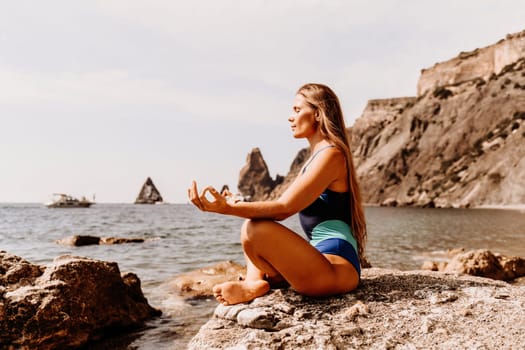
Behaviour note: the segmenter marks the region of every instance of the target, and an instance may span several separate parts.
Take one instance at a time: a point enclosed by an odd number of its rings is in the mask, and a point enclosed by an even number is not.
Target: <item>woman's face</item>
[[[317,123],[315,119],[315,112],[313,108],[308,104],[304,96],[300,94],[297,94],[294,101],[293,110],[293,114],[287,119],[291,124],[292,131],[295,138],[307,138],[314,135],[317,130]]]

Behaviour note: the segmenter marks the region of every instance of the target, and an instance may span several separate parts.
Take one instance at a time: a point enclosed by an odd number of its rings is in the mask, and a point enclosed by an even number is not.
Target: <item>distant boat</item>
[[[53,198],[51,202],[44,204],[49,208],[87,208],[96,203],[88,200],[83,196],[80,200],[74,197],[69,195],[60,193],[55,193],[57,194],[53,194]]]

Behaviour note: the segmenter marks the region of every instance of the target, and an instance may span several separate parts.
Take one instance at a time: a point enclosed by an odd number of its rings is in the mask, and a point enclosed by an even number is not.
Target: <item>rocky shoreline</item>
[[[66,255],[58,257],[48,266],[39,266],[4,251],[0,251],[0,349],[69,349],[84,346],[94,341],[137,329],[143,325],[145,321],[160,315],[161,311],[151,307],[142,292],[139,278],[133,273],[120,273],[117,263]]]
[[[187,344],[189,349],[279,349],[287,348],[316,349],[348,349],[419,348],[438,349],[461,348],[521,348],[525,346],[525,319],[522,314],[525,307],[525,259],[494,254],[485,250],[466,251],[455,248],[449,252],[447,261],[426,262],[422,268],[440,271],[404,271],[374,268],[364,268],[359,289],[345,295],[323,298],[310,298],[299,294],[290,288],[276,289],[252,302],[231,306],[217,305],[213,316]],[[12,349],[95,348],[100,344],[109,348],[144,325],[146,321],[159,316],[161,311],[151,307],[142,292],[139,278],[130,272],[121,274],[116,263],[71,256],[60,256],[47,266],[34,265],[15,255],[0,250],[0,348]],[[229,260],[180,275],[164,282],[166,290],[189,301],[211,297],[212,285],[228,280],[239,280],[245,277],[245,267]],[[494,279],[510,280],[512,284]]]
[[[212,319],[206,323],[188,345],[189,349],[394,349],[416,349],[491,348],[516,349],[525,347],[525,320],[522,313],[525,308],[525,287],[473,276],[427,271],[402,271],[371,268],[364,270],[360,286],[356,291],[340,296],[318,299],[309,298],[298,294],[290,289],[274,290],[250,303],[231,306],[218,305]]]

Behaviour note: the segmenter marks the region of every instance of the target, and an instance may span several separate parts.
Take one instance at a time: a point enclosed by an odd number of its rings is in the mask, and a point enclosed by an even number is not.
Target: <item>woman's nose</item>
[[[294,116],[292,115],[288,117],[288,121],[291,122],[293,122],[294,118]]]

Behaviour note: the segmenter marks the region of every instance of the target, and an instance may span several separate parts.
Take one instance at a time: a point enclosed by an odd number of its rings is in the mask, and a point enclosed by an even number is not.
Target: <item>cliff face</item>
[[[453,85],[480,78],[486,80],[493,74],[500,74],[504,67],[512,63],[525,56],[525,30],[519,33],[507,35],[506,39],[500,41],[496,44],[469,52],[462,52],[456,58],[443,62],[435,64],[432,68],[422,70],[417,89],[418,95],[422,95],[427,92],[441,86]]]
[[[525,57],[507,66],[497,75],[492,75],[487,81],[480,78],[452,86],[441,86],[414,99],[397,100],[392,109],[392,100],[371,101],[352,129],[352,147],[357,170],[365,202],[373,204],[426,206],[431,207],[468,207],[486,205],[515,205],[525,203],[525,142]]]
[[[473,207],[487,205],[525,205],[525,114],[525,31],[511,35],[494,45],[467,53],[461,53],[458,57],[422,71],[418,86],[418,96],[374,100],[370,100],[362,115],[348,131],[351,139],[351,146],[364,200],[367,204],[396,205],[408,205],[428,207]],[[289,173],[279,186],[266,186],[260,199],[277,198],[291,182],[308,157],[308,150],[302,150],[295,159]],[[258,181],[256,176],[250,179],[245,177],[243,182]]]

